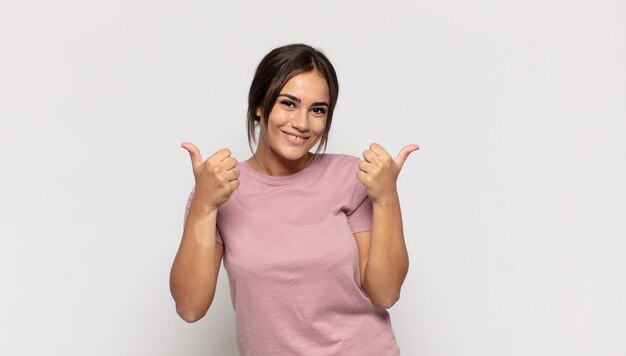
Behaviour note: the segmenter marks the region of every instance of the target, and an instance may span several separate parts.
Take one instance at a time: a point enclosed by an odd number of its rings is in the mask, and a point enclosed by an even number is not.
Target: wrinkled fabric
[[[380,356],[400,354],[392,328],[389,313],[384,309],[374,306],[362,288],[359,271],[359,255],[354,233],[372,230],[372,204],[363,186],[356,178],[358,158],[346,155],[325,154],[319,156],[304,170],[289,176],[275,177],[262,174],[254,170],[245,162],[238,163],[240,185],[231,198],[218,209],[216,240],[224,245],[224,265],[228,275],[232,302],[236,317],[236,333],[238,349],[241,355],[373,355]],[[193,194],[193,190],[187,205],[188,210]]]

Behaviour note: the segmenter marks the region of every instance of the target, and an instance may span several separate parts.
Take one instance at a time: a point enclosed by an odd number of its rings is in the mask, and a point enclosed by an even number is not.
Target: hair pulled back
[[[334,108],[336,104],[339,90],[337,77],[334,68],[326,56],[320,51],[308,45],[302,44],[291,44],[273,49],[262,59],[257,68],[249,90],[247,118],[247,129],[248,141],[251,148],[253,143],[257,144],[256,129],[260,124],[267,128],[267,120],[281,90],[288,81],[298,74],[312,71],[316,71],[324,77],[328,85],[330,98],[325,129],[318,145],[317,153],[326,149]],[[262,111],[261,117],[257,116],[257,107]]]

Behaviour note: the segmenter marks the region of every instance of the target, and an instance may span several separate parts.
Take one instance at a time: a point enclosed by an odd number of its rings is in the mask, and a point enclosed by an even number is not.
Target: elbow
[[[186,308],[184,308],[177,306],[176,310],[178,315],[185,321],[188,323],[193,323],[201,319],[205,316],[206,312],[206,310],[197,310]]]
[[[378,300],[372,300],[372,304],[373,304],[380,308],[384,309],[388,309],[392,307],[397,301],[400,298],[384,298],[386,299]]]
[[[392,307],[398,301],[400,296],[399,292],[397,293],[396,293],[385,295],[378,296],[374,297],[370,297],[371,302],[376,306],[383,309],[388,309]]]
[[[400,298],[400,287],[392,287],[388,286],[379,288],[374,288],[368,284],[367,279],[363,285],[363,290],[368,298],[370,299],[370,302],[378,308],[387,309],[391,308]]]

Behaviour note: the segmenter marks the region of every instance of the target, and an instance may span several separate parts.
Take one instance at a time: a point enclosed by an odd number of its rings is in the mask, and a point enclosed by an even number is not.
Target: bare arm
[[[200,319],[205,315],[213,300],[219,271],[223,255],[223,245],[216,241],[216,224],[218,207],[227,201],[239,186],[237,162],[231,155],[230,150],[226,149],[220,150],[203,162],[200,152],[195,145],[183,142],[182,147],[189,151],[192,163],[196,185],[185,223],[182,240],[170,273],[170,289],[176,304],[176,311],[186,322],[194,322]]]
[[[409,260],[404,238],[400,205],[396,187],[397,177],[408,155],[420,147],[416,145],[409,145],[404,147],[394,160],[379,144],[372,144],[363,154],[364,159],[359,161],[357,177],[363,184],[373,204],[373,223],[371,232],[364,232],[355,234],[359,250],[360,258],[361,277],[363,288],[370,298],[372,303],[383,308],[389,308],[399,299],[401,287],[408,272]]]
[[[200,319],[205,315],[213,300],[223,253],[223,245],[215,240],[216,219],[217,211],[203,212],[192,202],[185,226],[181,243],[171,269],[170,278],[170,289],[176,304],[176,311],[181,318],[188,322],[194,322]]]
[[[400,291],[408,271],[409,259],[404,239],[399,201],[395,200],[387,203],[373,203],[373,224],[372,231],[356,233],[355,237],[359,248],[361,280],[363,287],[373,304],[385,308],[391,307],[400,298]]]

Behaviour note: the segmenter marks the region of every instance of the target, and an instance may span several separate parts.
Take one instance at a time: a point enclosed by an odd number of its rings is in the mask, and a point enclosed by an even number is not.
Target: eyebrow
[[[277,96],[284,96],[292,100],[298,102],[296,103],[301,103],[301,99],[289,94],[286,93],[282,93]],[[315,102],[310,106],[325,106],[329,107],[329,104],[325,102]]]

